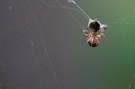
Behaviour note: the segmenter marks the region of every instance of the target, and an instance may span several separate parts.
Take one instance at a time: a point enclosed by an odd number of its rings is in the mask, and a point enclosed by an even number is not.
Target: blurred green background
[[[93,48],[88,45],[84,34],[82,30],[88,23],[88,19],[84,18],[76,9],[79,9],[72,3],[67,3],[67,0],[1,0],[0,11],[1,26],[0,27],[0,55],[0,74],[0,89],[135,89],[135,29],[135,0],[74,0],[92,19],[98,19],[102,23],[108,25],[108,29],[104,32],[105,38],[101,39],[99,46]]]
[[[135,46],[134,48],[135,40],[135,7],[135,1],[133,0],[76,0],[76,3],[93,19],[97,18],[101,23],[106,24],[108,25],[108,29],[104,32],[106,37],[100,41],[100,45],[98,47],[94,48],[91,47],[87,44],[86,39],[82,31],[82,29],[81,25],[86,26],[87,26],[88,20],[83,17],[82,15],[77,12],[73,10],[67,10],[71,13],[70,14],[64,13],[66,19],[62,25],[63,26],[63,37],[62,35],[63,40],[61,42],[63,46],[62,46],[60,50],[63,63],[67,68],[63,71],[66,77],[70,77],[68,78],[67,79],[69,84],[73,87],[75,87],[72,89],[135,89],[135,80],[133,77],[135,74]],[[66,6],[73,8],[76,8],[74,4],[70,3]]]

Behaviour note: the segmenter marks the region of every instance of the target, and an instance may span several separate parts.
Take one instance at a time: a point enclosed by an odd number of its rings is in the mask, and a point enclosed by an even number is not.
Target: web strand
[[[41,29],[38,22],[34,12],[32,8],[32,6],[30,2],[30,0],[28,0],[29,5],[32,12],[32,14],[34,18],[36,24],[38,28],[38,30],[40,34],[41,39],[44,47],[44,50],[46,54],[50,64],[54,73],[54,75],[56,79],[57,83],[59,87],[59,89],[62,89],[60,83],[58,79],[55,71],[52,63],[49,56],[46,46],[44,39],[42,34]]]
[[[91,19],[82,9],[74,0],[68,0],[68,2],[72,2],[75,6],[76,4],[76,7],[88,18],[86,19],[90,19],[91,21]]]

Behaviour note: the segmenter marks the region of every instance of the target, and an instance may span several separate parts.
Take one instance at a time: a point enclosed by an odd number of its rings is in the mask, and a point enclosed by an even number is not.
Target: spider
[[[105,37],[104,33],[103,32],[107,29],[107,25],[101,24],[97,19],[93,20],[89,19],[88,25],[85,30],[84,28],[83,31],[87,39],[88,44],[92,47],[95,47],[99,45],[99,40],[104,37]],[[90,31],[88,34],[88,30],[90,27]]]

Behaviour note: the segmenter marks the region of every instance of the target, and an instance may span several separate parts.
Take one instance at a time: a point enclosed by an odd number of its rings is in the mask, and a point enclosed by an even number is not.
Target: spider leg
[[[104,33],[100,33],[101,38],[105,37]]]
[[[87,26],[85,30],[83,27],[83,31],[87,39],[89,38],[88,28]]]

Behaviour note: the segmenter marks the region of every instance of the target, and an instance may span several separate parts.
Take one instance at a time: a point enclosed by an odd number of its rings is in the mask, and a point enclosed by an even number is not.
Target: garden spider
[[[83,31],[87,39],[88,44],[93,47],[95,47],[99,45],[99,40],[104,37],[106,36],[102,33],[107,29],[107,25],[101,24],[97,19],[93,20],[86,14],[74,0],[68,0],[68,2],[72,3],[77,6],[77,7],[80,11],[81,13],[82,11],[81,15],[83,12],[83,16],[88,19],[89,19],[88,25],[85,30],[84,28]],[[90,33],[88,33],[88,29],[90,28]]]
[[[89,19],[88,25],[85,30],[84,28],[83,31],[87,39],[88,44],[93,47],[95,47],[99,45],[99,40],[104,37],[105,37],[104,33],[103,32],[107,29],[107,25],[101,24],[97,19],[93,20]],[[88,34],[88,30],[90,27],[90,31]]]

